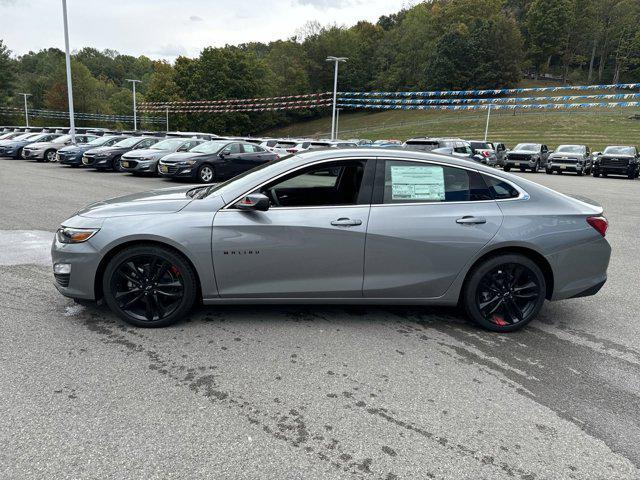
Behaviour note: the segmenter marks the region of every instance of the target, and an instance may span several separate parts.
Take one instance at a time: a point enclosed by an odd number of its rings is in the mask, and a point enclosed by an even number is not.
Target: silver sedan
[[[167,326],[183,318],[197,301],[207,305],[273,303],[461,305],[471,319],[487,329],[502,332],[517,330],[535,318],[546,299],[553,301],[596,294],[605,282],[611,249],[604,237],[608,224],[601,207],[585,199],[572,198],[526,180],[473,162],[435,154],[399,150],[355,149],[308,152],[265,164],[222,184],[162,189],[94,203],[62,223],[51,248],[57,289],[64,295],[80,300],[102,300],[126,322],[143,327]]]

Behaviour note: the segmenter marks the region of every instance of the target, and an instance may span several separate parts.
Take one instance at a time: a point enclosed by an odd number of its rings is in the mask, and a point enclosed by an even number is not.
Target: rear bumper
[[[605,238],[601,237],[586,243],[580,243],[548,256],[547,259],[552,267],[554,278],[554,289],[551,299],[553,301],[586,296],[596,294],[607,280],[607,271],[611,254],[611,247]]]

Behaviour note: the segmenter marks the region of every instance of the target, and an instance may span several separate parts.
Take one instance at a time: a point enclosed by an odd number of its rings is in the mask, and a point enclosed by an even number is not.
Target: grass
[[[604,146],[612,144],[624,144],[635,145],[640,143],[640,120],[629,118],[639,113],[638,109],[596,110],[587,110],[526,112],[492,112],[489,127],[489,138],[494,141],[502,141],[512,148],[516,143],[529,141],[547,144],[553,148],[560,144],[574,143],[590,145],[593,150],[601,150]],[[339,138],[399,139],[403,140],[416,136],[453,136],[468,139],[484,139],[486,112],[392,111],[379,112],[341,112],[339,120]],[[262,134],[275,137],[328,137],[332,119],[328,116],[268,131]]]

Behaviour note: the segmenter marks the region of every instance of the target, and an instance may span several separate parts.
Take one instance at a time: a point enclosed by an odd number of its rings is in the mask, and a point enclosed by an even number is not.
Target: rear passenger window
[[[423,162],[393,161],[385,161],[385,179],[383,195],[383,203],[388,204],[434,202],[453,202],[487,200],[492,199],[480,175],[474,171]]]
[[[508,199],[515,198],[519,197],[520,193],[517,189],[510,184],[498,178],[490,176],[483,175],[484,180],[489,189],[489,191],[493,199]]]

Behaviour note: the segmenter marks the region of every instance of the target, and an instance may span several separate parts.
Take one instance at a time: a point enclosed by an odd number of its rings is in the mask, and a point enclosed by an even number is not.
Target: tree
[[[5,105],[8,99],[13,93],[13,88],[16,77],[15,72],[15,62],[11,57],[11,53],[0,39],[0,106]]]
[[[571,13],[571,5],[570,0],[533,0],[527,11],[525,23],[529,50],[528,55],[538,73],[548,70],[553,55],[561,51],[562,47],[569,32],[569,21]]]

